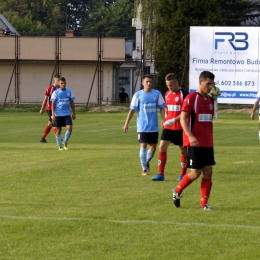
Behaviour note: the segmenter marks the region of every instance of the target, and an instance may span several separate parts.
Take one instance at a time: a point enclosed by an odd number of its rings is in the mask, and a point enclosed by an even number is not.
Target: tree
[[[131,23],[133,7],[133,0],[82,0],[39,0],[35,1],[27,0],[0,0],[0,13],[4,14],[7,18],[19,32],[48,33],[53,33],[67,29],[72,29],[78,32],[101,31],[108,27],[112,28],[124,28],[131,27]],[[112,30],[110,30],[107,34],[111,36],[113,35]],[[117,35],[126,36],[121,33],[115,34]]]
[[[16,29],[17,31],[22,32],[37,32],[44,33],[49,32],[55,32],[62,29],[62,23],[60,22],[62,15],[60,10],[60,6],[58,0],[49,1],[43,0],[36,1],[22,0],[0,0],[0,13],[4,14]]]
[[[241,26],[242,23],[246,24],[250,24],[255,26],[259,26],[260,24],[260,8],[259,1],[236,0],[222,0],[221,7],[222,11],[222,15],[225,25],[230,26]]]
[[[153,3],[151,13],[147,8],[148,5],[151,5],[151,1],[145,8],[142,7],[142,12],[147,12],[147,14],[142,17],[149,17],[146,23],[150,29],[150,37],[152,37],[152,44],[154,41],[154,36],[155,34],[157,44],[156,53],[156,69],[158,72],[157,83],[157,87],[164,92],[167,90],[165,85],[164,78],[166,74],[173,72],[178,76],[180,83],[184,84],[181,80],[188,72],[187,60],[188,56],[189,38],[188,38],[190,26],[203,26],[224,25],[221,16],[221,9],[217,0],[203,0],[199,1],[179,0],[159,0],[155,3]],[[141,4],[148,1],[146,0],[138,0]],[[152,16],[156,14],[156,18]]]
[[[119,36],[123,37],[127,36],[127,30],[122,30],[131,27],[131,23],[133,15],[133,2],[126,0],[109,1],[105,0],[97,1],[95,5],[93,4],[89,12],[90,12],[88,19],[83,22],[83,32],[92,32],[105,33],[106,36]]]
[[[178,77],[182,84],[186,86],[184,78],[188,79],[188,62],[189,38],[189,26],[223,26],[240,25],[242,21],[250,20],[256,21],[255,17],[259,17],[259,5],[253,2],[242,0],[230,1],[224,0],[220,1],[216,0],[202,0],[198,1],[182,0],[135,0],[135,15],[140,4],[142,8],[140,17],[143,24],[143,28],[149,28],[149,33],[147,39],[148,44],[147,47],[153,49],[156,41],[156,60],[155,65],[158,72],[157,83],[157,87],[163,91],[167,90],[165,86],[164,79],[165,75],[170,72],[174,72]]]
[[[71,29],[79,32],[83,30],[83,26],[84,22],[88,20],[90,16],[90,9],[91,11],[93,5],[95,5],[95,0],[89,0],[85,1],[79,0],[75,0],[71,1],[65,0],[63,4],[62,3],[64,14],[65,12],[65,19],[66,29]]]

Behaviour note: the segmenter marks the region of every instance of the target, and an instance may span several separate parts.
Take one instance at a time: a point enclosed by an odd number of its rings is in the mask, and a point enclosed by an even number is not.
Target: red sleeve
[[[188,113],[189,115],[192,111],[192,107],[193,108],[192,104],[191,97],[189,94],[184,100],[183,104],[182,105],[181,111],[184,111]]]
[[[45,92],[45,96],[51,96],[50,91],[51,91],[51,87],[53,86],[49,85],[51,86],[48,86]]]

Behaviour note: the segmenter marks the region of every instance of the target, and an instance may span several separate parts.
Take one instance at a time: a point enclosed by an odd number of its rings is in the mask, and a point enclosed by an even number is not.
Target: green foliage
[[[167,91],[164,80],[165,75],[171,72],[175,73],[178,77],[179,83],[186,89],[184,78],[184,74],[186,76],[188,72],[188,63],[187,59],[188,55],[189,37],[188,39],[189,29],[188,31],[189,26],[206,26],[221,25],[223,24],[221,16],[221,12],[219,4],[217,0],[207,1],[209,0],[195,1],[181,1],[169,0],[165,1],[162,0],[158,1],[157,13],[159,18],[154,25],[154,28],[161,28],[163,29],[158,31],[158,39],[157,60],[156,67],[159,73],[157,80],[157,85],[162,92]]]
[[[9,22],[15,27],[17,31],[22,32],[27,32],[31,33],[34,32],[38,32],[43,33],[47,31],[47,29],[46,25],[43,25],[40,21],[34,20],[32,20],[32,16],[30,14],[24,15],[22,18],[18,12],[14,12],[10,11],[8,12],[4,12],[5,17],[9,17]]]
[[[258,2],[259,1],[238,0],[222,0],[221,5],[222,11],[222,15],[224,22],[225,26],[241,26],[241,23],[247,23],[255,26],[259,26],[260,24],[260,6]]]
[[[44,0],[37,1],[21,0],[10,0],[4,1],[0,0],[0,13],[3,13],[20,34],[24,32],[37,33],[56,32],[63,29],[64,27],[61,22],[62,16],[59,0],[48,1]]]
[[[135,17],[140,16],[140,18],[142,22],[143,28],[151,28],[153,23],[154,23],[154,20],[158,19],[159,15],[157,12],[157,9],[158,1],[154,0],[135,0],[134,9],[134,11]]]
[[[131,23],[133,7],[133,0],[129,1],[125,0],[107,1],[87,0],[89,1],[75,0],[71,1],[67,0],[41,0],[37,1],[23,0],[0,0],[0,13],[4,14],[12,24],[20,33],[24,32],[43,33],[50,33],[72,29],[79,33],[83,31],[88,32],[99,32],[109,27],[117,28],[127,28],[131,27]],[[114,36],[110,31],[107,36]],[[124,31],[123,35],[120,36],[126,36]]]
[[[255,23],[260,22],[256,19],[260,14],[259,4],[251,1],[239,0],[226,1],[210,0],[193,1],[187,0],[159,0],[155,1],[145,0],[135,0],[135,17],[141,8],[140,17],[144,28],[149,28],[150,33],[147,36],[147,52],[151,52],[155,46],[155,32],[157,41],[156,58],[156,69],[159,73],[157,79],[157,86],[162,92],[166,91],[164,80],[165,75],[170,72],[174,72],[179,77],[179,82],[183,87],[187,88],[188,84],[188,69],[189,33],[189,26],[239,26],[243,22],[251,20]]]
[[[82,26],[84,32],[96,32],[100,33],[103,32],[107,36],[117,36],[126,37],[127,30],[121,30],[131,27],[131,22],[133,15],[133,3],[126,0],[121,0],[113,1],[109,2],[105,0],[100,0],[102,1],[97,1],[95,5],[93,5],[88,19],[83,22]]]
[[[220,114],[220,120],[214,121],[215,157],[217,163],[213,168],[213,185],[209,204],[215,208],[214,212],[203,211],[198,208],[200,197],[200,178],[184,190],[181,208],[177,209],[171,204],[172,188],[179,184],[176,180],[180,172],[179,149],[173,145],[169,146],[164,182],[152,182],[150,178],[156,174],[158,151],[151,162],[151,171],[149,176],[141,176],[135,118],[131,120],[129,133],[125,134],[122,129],[127,113],[108,114],[104,113],[78,113],[69,145],[69,151],[58,151],[53,133],[47,135],[48,144],[39,143],[39,138],[47,122],[47,116],[40,116],[38,112],[0,112],[1,122],[1,143],[0,200],[1,207],[0,220],[0,259],[10,260],[31,259],[44,260],[48,259],[135,260],[166,260],[176,258],[183,260],[231,260],[260,259],[260,253],[257,249],[260,243],[259,206],[259,163],[258,121],[251,121],[249,115],[233,114]]]

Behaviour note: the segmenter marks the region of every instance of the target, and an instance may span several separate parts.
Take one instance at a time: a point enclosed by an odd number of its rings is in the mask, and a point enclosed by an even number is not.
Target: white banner
[[[215,74],[215,80],[216,84],[220,89],[222,95],[218,98],[219,103],[238,104],[253,104],[260,85],[259,79],[260,65],[259,48],[260,40],[259,36],[260,28],[256,27],[190,27],[190,37],[189,86],[190,92],[197,90],[199,83],[199,74],[205,70],[210,71]]]

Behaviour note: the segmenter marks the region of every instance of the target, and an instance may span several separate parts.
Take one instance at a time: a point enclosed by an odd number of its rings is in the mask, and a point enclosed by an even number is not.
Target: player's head
[[[166,85],[169,90],[173,92],[177,92],[179,89],[178,81],[176,75],[174,73],[170,73],[166,75],[165,78]]]
[[[207,95],[214,86],[214,82],[215,76],[214,74],[208,71],[202,71],[199,77],[199,93],[204,96]]]
[[[209,71],[202,71],[199,77],[199,79],[206,79],[207,78],[213,80],[213,84],[214,83],[215,75]]]
[[[64,90],[66,87],[66,79],[64,77],[60,77],[59,79],[59,83],[60,89]]]
[[[144,88],[144,91],[150,91],[152,88],[152,76],[147,74],[143,76],[142,79],[142,84]]]
[[[60,86],[59,85],[59,83],[60,75],[59,74],[55,74],[53,78],[53,82],[56,87]]]

